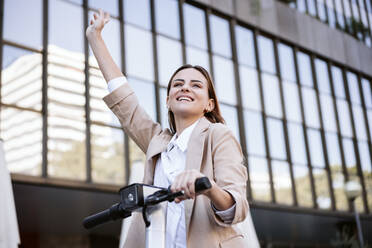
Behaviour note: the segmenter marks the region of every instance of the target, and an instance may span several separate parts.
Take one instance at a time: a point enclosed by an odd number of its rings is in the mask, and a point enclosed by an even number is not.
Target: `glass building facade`
[[[126,0],[122,1],[74,0],[1,0],[3,8],[0,51],[1,81],[0,135],[3,140],[8,169],[16,176],[74,180],[90,186],[105,184],[119,187],[127,184],[134,164],[145,160],[145,156],[134,143],[122,130],[118,121],[104,104],[101,98],[108,93],[105,82],[85,38],[85,28],[94,11],[100,8],[110,13],[112,19],[103,32],[103,36],[115,61],[127,76],[142,105],[153,119],[167,127],[166,88],[170,76],[175,69],[186,63],[202,65],[212,74],[224,118],[240,143],[247,158],[248,182],[248,198],[252,206],[267,206],[344,214],[352,209],[343,191],[345,180],[358,180],[362,186],[362,195],[356,201],[357,210],[365,216],[372,216],[372,75],[289,41],[201,2],[178,0]],[[372,12],[370,0],[298,0],[288,1],[290,7],[314,17],[353,36],[371,48]]]

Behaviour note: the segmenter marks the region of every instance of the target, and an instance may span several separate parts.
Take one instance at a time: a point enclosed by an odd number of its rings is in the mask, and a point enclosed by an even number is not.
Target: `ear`
[[[210,98],[208,101],[207,110],[207,112],[209,112],[213,111],[215,107],[215,103],[214,99]]]

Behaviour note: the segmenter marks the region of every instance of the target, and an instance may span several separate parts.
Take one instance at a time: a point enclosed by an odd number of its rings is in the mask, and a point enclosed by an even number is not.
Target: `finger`
[[[95,21],[96,19],[97,21],[98,17],[97,13],[94,13],[93,15]]]
[[[194,181],[190,184],[189,188],[190,194],[192,199],[195,199],[196,195],[195,188],[195,180],[197,179],[193,180]]]
[[[90,25],[93,25],[94,21],[93,23],[93,20],[90,20]]]
[[[99,9],[99,16],[102,18],[104,18],[104,13],[102,9]]]
[[[104,15],[104,19],[106,23],[110,20],[110,14],[107,12],[105,12]]]

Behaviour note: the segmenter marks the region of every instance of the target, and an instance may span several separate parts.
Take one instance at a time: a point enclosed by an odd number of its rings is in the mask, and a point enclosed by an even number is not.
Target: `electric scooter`
[[[165,232],[166,216],[165,212],[166,208],[166,202],[172,202],[175,198],[184,195],[183,191],[172,193],[169,186],[169,188],[162,188],[151,185],[135,183],[122,188],[119,191],[121,201],[113,205],[108,209],[85,218],[83,224],[85,228],[89,229],[112,220],[113,221],[130,217],[133,211],[141,211],[145,226],[146,226],[146,248],[165,248]],[[195,182],[195,189],[196,193],[211,188],[211,183],[207,177],[197,178]]]

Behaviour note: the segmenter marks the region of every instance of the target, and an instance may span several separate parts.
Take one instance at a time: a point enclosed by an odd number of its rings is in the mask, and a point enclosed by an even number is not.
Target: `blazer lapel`
[[[194,169],[200,171],[201,164],[203,156],[204,146],[206,131],[209,127],[211,123],[204,117],[202,117],[192,133],[190,139],[188,143],[187,150],[185,170],[189,170]],[[185,210],[186,230],[188,231],[191,218],[191,215],[194,203],[194,200],[185,200],[184,203]]]

